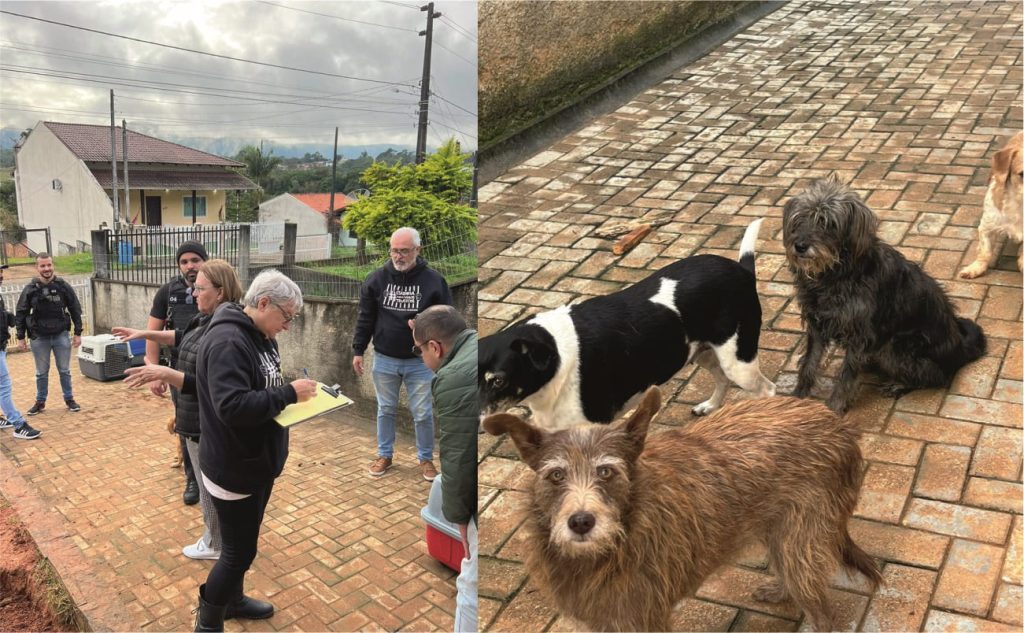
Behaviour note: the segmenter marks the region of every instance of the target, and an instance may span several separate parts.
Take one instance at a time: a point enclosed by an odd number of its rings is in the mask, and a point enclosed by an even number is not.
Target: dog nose
[[[800,242],[794,244],[795,251],[799,254],[804,254],[809,249],[809,245],[804,243],[798,243]]]
[[[568,527],[574,532],[581,535],[588,533],[595,526],[595,518],[593,514],[586,512],[577,512],[568,518]]]

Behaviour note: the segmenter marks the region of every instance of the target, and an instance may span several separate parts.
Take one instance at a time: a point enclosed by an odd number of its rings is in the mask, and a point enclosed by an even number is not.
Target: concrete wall
[[[36,125],[22,147],[17,151],[15,176],[19,221],[25,228],[51,228],[51,239],[53,250],[58,251],[60,242],[74,246],[78,240],[90,243],[90,230],[97,228],[101,222],[113,223],[113,207],[107,193],[101,188],[85,165],[42,123]],[[46,250],[45,237],[40,233],[30,233],[28,239],[29,245],[35,252]],[[55,190],[52,183],[55,179],[61,182],[61,190]]]
[[[577,101],[624,73],[669,50],[709,25],[727,18],[747,4],[743,2],[621,1],[614,2],[525,0],[518,2],[503,0],[480,0],[478,7],[480,148],[484,150]]]
[[[351,368],[352,356],[351,346],[359,305],[354,301],[310,297],[305,299],[301,317],[295,320],[288,331],[279,335],[278,340],[282,356],[282,367],[286,377],[292,379],[302,376],[302,368],[307,368],[311,376],[327,384],[340,383],[343,392],[354,400],[353,412],[362,417],[375,418],[376,402],[371,377],[367,371],[362,378],[357,378]],[[144,327],[157,287],[96,278],[92,280],[95,333],[108,333],[113,326]],[[473,328],[477,321],[477,282],[452,287],[455,305]],[[372,346],[366,353],[367,366],[372,366]],[[402,411],[402,423],[412,426],[406,411]]]

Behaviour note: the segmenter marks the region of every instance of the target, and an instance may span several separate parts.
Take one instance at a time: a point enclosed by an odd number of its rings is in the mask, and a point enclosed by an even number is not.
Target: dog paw
[[[694,415],[699,416],[704,416],[709,414],[714,411],[717,407],[713,404],[707,401],[705,401],[693,407],[691,411]]]
[[[971,279],[979,277],[988,269],[984,266],[971,265],[959,271],[958,277],[964,279]]]
[[[783,601],[788,597],[784,588],[778,581],[772,581],[756,589],[753,593],[754,599],[761,602],[774,603],[778,603]]]
[[[850,409],[850,404],[846,399],[842,398],[830,397],[826,403],[827,407],[840,416],[846,413]]]
[[[898,383],[893,382],[889,383],[886,383],[880,386],[880,391],[883,396],[890,398],[897,399],[912,391],[912,389]]]

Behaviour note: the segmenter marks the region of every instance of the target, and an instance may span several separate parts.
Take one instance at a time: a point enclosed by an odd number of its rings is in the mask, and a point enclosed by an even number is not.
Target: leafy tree
[[[15,187],[13,180],[5,180],[0,185],[0,226],[6,233],[9,242],[14,243],[22,241],[26,238],[25,228],[18,224],[18,218]]]
[[[425,248],[454,239],[475,240],[476,210],[461,202],[468,199],[472,178],[471,168],[466,162],[469,154],[461,154],[455,141],[451,139],[419,165],[388,164],[383,162],[375,162],[362,173],[362,182],[373,192],[348,206],[343,225],[361,237],[386,250],[391,233],[402,226],[412,226],[419,230]]]
[[[245,164],[246,173],[256,184],[262,188],[265,182],[277,166],[281,165],[282,159],[273,155],[273,150],[271,149],[264,153],[262,142],[259,146],[249,145],[242,148],[236,156],[236,160]]]

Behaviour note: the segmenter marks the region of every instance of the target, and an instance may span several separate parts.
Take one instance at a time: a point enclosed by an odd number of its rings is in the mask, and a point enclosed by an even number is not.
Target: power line
[[[285,9],[303,13],[345,21],[408,32],[418,33],[417,29],[387,25],[365,21],[328,14],[302,9],[264,0],[256,0],[260,3]]]
[[[193,53],[207,56],[285,70],[359,81],[391,85],[403,85],[396,82],[363,78],[294,67],[229,56],[137,38],[60,22],[0,9],[0,13],[64,27],[157,46],[185,52]]]
[[[449,17],[446,15],[442,15],[440,19],[444,22],[448,23],[458,32],[474,43],[478,43],[476,37],[469,31],[461,26]]]
[[[100,60],[121,60],[117,58],[104,56],[61,54],[47,51],[57,51],[61,53],[71,53],[65,49],[46,47],[33,48],[19,45],[23,42],[0,43],[0,48],[7,48],[33,55],[81,61],[86,63],[128,69],[135,69],[145,71],[154,71],[166,74],[171,74],[209,78],[247,85],[258,85],[278,87],[283,87],[280,83],[255,81],[250,79],[243,80],[223,75],[183,70],[164,66],[143,64],[129,64],[120,62]],[[311,94],[333,99],[367,92],[393,89],[397,91],[399,87],[381,86],[373,86],[347,92],[335,93],[315,92]],[[416,78],[407,80],[408,86],[411,90]]]
[[[477,65],[474,61],[472,61],[466,58],[452,50],[446,47],[438,41],[433,41],[432,43],[463,61],[469,64],[476,69]]]
[[[320,108],[375,112],[385,114],[397,112],[389,110],[356,108],[342,106],[313,104],[307,103],[312,97],[297,95],[270,94],[269,96],[298,99],[301,101],[285,101],[252,97],[246,97],[203,91],[213,89],[203,86],[182,85],[174,82],[163,82],[152,80],[142,80],[104,75],[66,71],[71,74],[63,74],[45,69],[22,66],[0,66],[0,70],[16,73],[60,78],[91,83],[113,84],[153,90],[226,98],[245,99],[253,102],[272,103],[288,105],[309,105]],[[228,88],[226,92],[249,94],[267,94]],[[200,90],[186,90],[181,88],[196,88]],[[173,88],[165,88],[160,86],[173,86]]]

